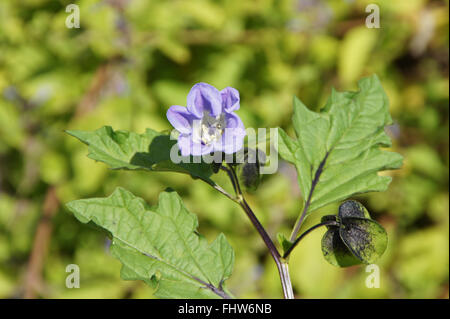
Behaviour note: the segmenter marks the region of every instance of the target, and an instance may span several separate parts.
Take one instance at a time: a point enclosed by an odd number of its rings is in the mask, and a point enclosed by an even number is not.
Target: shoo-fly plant
[[[338,92],[334,90],[321,112],[310,111],[299,99],[294,98],[293,126],[296,134],[292,137],[279,127],[275,144],[280,157],[296,167],[302,198],[299,213],[290,235],[278,234],[279,246],[275,243],[246,201],[245,194],[247,190],[256,190],[260,181],[260,168],[267,164],[263,149],[252,148],[245,143],[246,131],[237,113],[240,107],[240,98],[237,90],[229,87],[220,91],[207,83],[196,83],[188,94],[186,106],[170,106],[166,117],[175,129],[173,133],[160,133],[148,128],[144,134],[115,130],[108,126],[92,131],[66,131],[89,146],[89,158],[106,163],[112,169],[159,171],[184,173],[199,181],[203,181],[234,202],[242,209],[264,242],[276,265],[285,298],[294,298],[288,267],[290,255],[305,236],[315,229],[323,226],[327,228],[321,243],[324,259],[333,265],[340,267],[374,263],[385,251],[388,239],[385,229],[371,218],[366,208],[359,202],[349,199],[356,194],[386,190],[392,178],[385,174],[379,175],[380,171],[396,169],[402,165],[402,158],[399,154],[381,149],[392,144],[384,128],[392,123],[388,108],[388,100],[377,76],[361,79],[358,92]],[[76,200],[68,203],[67,208],[83,223],[92,222],[110,233],[112,254],[122,262],[121,277],[126,280],[142,280],[154,288],[156,296],[164,298],[234,298],[225,281],[231,276],[234,262],[234,251],[222,233],[211,244],[197,232],[198,222],[196,215],[186,209],[180,196],[174,191],[161,191],[157,204],[151,205],[120,186],[109,197]],[[319,224],[301,232],[305,219],[320,208],[335,202],[340,204],[338,211],[324,216]],[[234,190],[234,195],[228,192],[214,180],[219,170],[226,173]],[[172,161],[174,151],[186,160]],[[212,162],[203,160],[212,153],[217,154]]]

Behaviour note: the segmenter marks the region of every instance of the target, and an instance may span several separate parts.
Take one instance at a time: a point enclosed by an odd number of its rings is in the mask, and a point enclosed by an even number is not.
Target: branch
[[[324,166],[329,154],[328,151],[320,164],[316,172],[313,180],[311,186],[311,188],[304,206],[302,213],[297,221],[291,234],[290,241],[294,241],[295,240],[306,215],[310,205],[312,197],[312,195],[318,182]]]
[[[300,235],[295,241],[284,254],[283,257],[283,258],[287,258],[300,241],[308,234],[315,229],[316,229],[322,226],[331,226],[329,225],[337,226],[339,225],[338,222],[334,221],[326,221],[313,226]]]
[[[42,272],[45,257],[50,241],[52,230],[51,218],[57,213],[59,206],[59,202],[57,197],[55,187],[50,187],[47,191],[42,210],[43,211],[41,219],[38,225],[34,239],[33,246],[26,273],[24,298],[28,299],[32,299],[36,297],[36,291],[40,289]]]
[[[282,260],[281,256],[270,237],[253,212],[244,197],[238,179],[234,170],[232,166],[221,166],[222,170],[226,171],[229,176],[235,190],[237,197],[236,201],[242,208],[249,218],[253,225],[256,229],[263,240],[277,266],[283,290],[284,296],[287,299],[294,299],[292,287],[289,274],[288,265],[286,261]]]

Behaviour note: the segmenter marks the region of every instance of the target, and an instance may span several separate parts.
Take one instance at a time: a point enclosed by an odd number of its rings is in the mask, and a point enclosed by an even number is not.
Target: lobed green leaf
[[[214,184],[210,177],[213,173],[212,165],[200,161],[200,157],[195,159],[199,162],[194,162],[194,158],[190,157],[188,162],[174,163],[171,159],[171,151],[177,141],[170,138],[169,134],[161,133],[148,129],[142,134],[124,131],[115,131],[108,125],[94,131],[85,131],[71,130],[65,131],[89,146],[89,158],[106,163],[111,169],[119,169],[161,171],[171,171],[189,174],[194,178],[200,178],[212,185]]]
[[[160,297],[167,298],[210,298],[229,297],[223,287],[224,282],[231,274],[234,262],[234,252],[223,234],[219,235],[213,243],[209,245],[204,237],[197,233],[198,222],[197,217],[186,209],[179,196],[174,192],[164,192],[160,194],[158,206],[150,207],[144,201],[123,188],[117,188],[112,195],[106,198],[97,198],[77,200],[68,203],[67,206],[82,223],[92,222],[108,231],[112,238],[111,253],[122,262],[123,266],[121,273],[122,279],[133,280],[142,280],[157,289],[155,294]]]
[[[390,176],[381,176],[377,173],[384,170],[397,169],[402,165],[402,156],[397,153],[381,150],[380,147],[391,147],[391,142],[384,130],[386,125],[390,125],[392,121],[388,111],[388,99],[376,75],[359,81],[359,92],[341,92],[333,91],[324,109],[320,112],[314,112],[310,110],[298,99],[294,98],[294,108],[293,125],[295,129],[297,138],[290,138],[280,127],[278,151],[282,158],[294,164],[298,172],[298,180],[303,197],[306,202],[307,214],[321,207],[336,201],[343,200],[353,195],[366,192],[386,190],[391,180]]]

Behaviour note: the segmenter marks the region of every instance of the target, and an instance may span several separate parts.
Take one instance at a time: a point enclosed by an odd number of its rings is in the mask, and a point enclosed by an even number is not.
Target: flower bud
[[[236,166],[236,173],[238,177],[240,183],[246,190],[251,191],[255,191],[258,187],[261,179],[260,170],[260,166],[265,163],[265,155],[262,151],[253,149],[245,148],[243,161]]]

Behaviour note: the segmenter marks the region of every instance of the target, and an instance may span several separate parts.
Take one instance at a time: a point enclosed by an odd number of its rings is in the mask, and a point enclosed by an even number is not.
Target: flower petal
[[[188,108],[176,105],[172,105],[168,110],[166,114],[167,118],[174,128],[183,134],[189,134],[192,130],[192,122],[196,119],[193,115],[189,113]]]
[[[181,155],[184,156],[189,156],[191,153],[191,143],[192,145],[191,135],[184,134],[180,134],[178,138],[178,146],[181,152]]]
[[[215,151],[223,151],[224,153],[231,154],[236,152],[240,150],[243,146],[244,142],[244,138],[246,134],[244,125],[240,118],[236,114],[232,113],[225,113],[225,129],[222,135],[222,138],[216,142],[215,141],[214,148]]]
[[[243,148],[244,142],[244,138],[246,134],[245,129],[238,127],[234,128],[226,128],[220,140],[214,143],[214,151],[221,151],[227,154],[231,154],[236,152]]]
[[[222,106],[224,111],[230,113],[230,112],[238,110],[240,107],[240,99],[239,92],[235,89],[231,87],[228,87],[220,91],[222,98]]]
[[[239,116],[234,113],[225,113],[225,124],[226,128],[239,128],[243,130],[245,130],[245,127],[242,121]]]
[[[200,143],[192,143],[192,155],[195,156],[205,155],[211,153],[213,150],[213,146],[212,144],[208,145],[204,145]]]
[[[181,134],[178,138],[178,145],[180,149],[182,157],[183,156],[190,156],[188,155],[198,156],[208,154],[212,152],[213,150],[213,145],[204,145],[200,143],[197,143],[192,140],[192,135],[185,134]]]
[[[202,118],[205,111],[214,116],[218,116],[222,111],[222,98],[220,92],[214,87],[206,83],[196,83],[192,88],[189,93],[187,97],[187,108],[189,112],[199,118]]]

